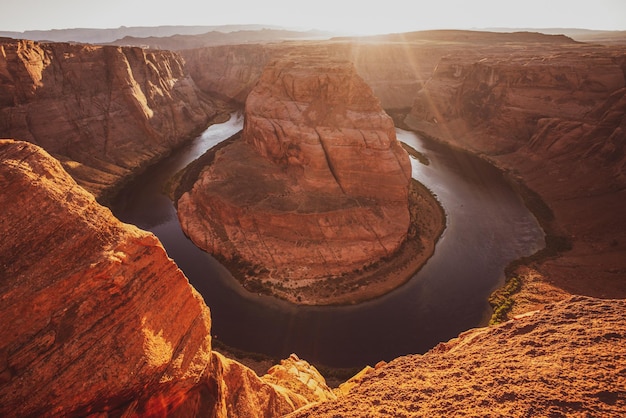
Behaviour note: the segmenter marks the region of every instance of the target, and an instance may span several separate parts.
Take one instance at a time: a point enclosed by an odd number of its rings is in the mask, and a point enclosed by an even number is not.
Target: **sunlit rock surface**
[[[446,416],[564,416],[571,417],[604,416],[618,417],[626,412],[626,324],[624,313],[626,301],[574,297],[560,303],[548,306],[543,310],[495,327],[470,330],[422,355],[404,356],[375,368],[366,370],[351,382],[337,400],[306,407],[288,416],[293,417],[332,417],[413,416],[417,417]]]
[[[626,297],[626,218],[622,215],[626,210],[626,48],[617,46],[577,45],[541,46],[530,44],[461,52],[442,59],[432,77],[417,96],[411,112],[405,121],[411,127],[434,137],[483,155],[537,192],[547,206],[531,196],[529,203],[549,233],[548,245],[551,252],[560,257],[550,257],[535,266],[548,285],[554,285],[570,293],[602,297]]]
[[[149,51],[138,48],[107,47],[61,43],[42,43],[19,40],[1,39],[0,44],[0,136],[32,142],[42,147],[63,162],[64,167],[80,184],[100,198],[139,169],[169,153],[172,149],[202,130],[218,112],[217,106],[199,91],[185,70],[181,56],[167,51]]]
[[[296,281],[340,276],[393,254],[406,238],[409,223],[408,190],[410,167],[408,156],[396,139],[394,124],[350,63],[318,57],[304,58],[298,56],[275,62],[267,67],[259,83],[247,99],[243,138],[217,152],[213,163],[204,170],[191,190],[178,201],[178,213],[183,229],[198,246],[227,260],[249,266],[257,274],[265,272],[271,277]]]
[[[0,140],[0,207],[0,236],[0,316],[3,321],[0,336],[0,416],[82,416],[93,414],[164,416],[168,415],[224,417],[229,416],[281,416],[312,401],[330,399],[332,394],[315,368],[304,362],[290,363],[287,373],[269,372],[271,378],[261,379],[250,369],[211,351],[210,313],[203,301],[152,234],[121,223],[63,170],[60,163],[36,146],[26,142]]]

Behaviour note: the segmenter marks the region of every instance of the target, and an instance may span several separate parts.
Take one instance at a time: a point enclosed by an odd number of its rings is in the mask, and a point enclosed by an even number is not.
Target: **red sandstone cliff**
[[[82,416],[92,414],[155,416],[173,415],[223,417],[230,416],[280,416],[312,401],[335,398],[313,366],[294,357],[273,369],[262,379],[248,369],[211,351],[210,314],[201,297],[191,286],[154,236],[117,220],[62,169],[61,164],[35,145],[25,142],[0,140],[0,237],[0,314],[3,324],[0,328],[0,416]]]
[[[4,39],[0,43],[0,136],[16,138],[37,144],[62,161],[65,168],[79,183],[97,196],[104,194],[138,169],[161,157],[206,126],[217,113],[217,107],[199,91],[185,70],[182,59],[177,54],[165,51],[148,51],[137,48],[126,48],[25,41]]]
[[[483,155],[537,192],[550,208],[536,211],[550,234],[561,238],[548,240],[550,250],[561,254],[530,265],[539,270],[542,281],[570,293],[607,297],[626,297],[626,214],[626,61],[624,48],[577,45],[535,49],[511,46],[493,51],[479,50],[452,56],[442,60],[431,78],[417,97],[412,110],[406,121],[412,128],[453,144]],[[525,299],[542,300],[545,289]],[[519,271],[520,277],[535,278],[533,271]]]
[[[184,230],[198,246],[256,270],[280,281],[331,278],[361,268],[395,252],[406,238],[409,223],[408,190],[410,167],[408,156],[396,140],[393,122],[384,112],[368,87],[349,63],[332,61],[319,57],[307,58],[295,57],[268,65],[259,83],[247,100],[243,139],[218,151],[212,164],[204,170],[190,192],[182,196],[178,203],[179,217]]]

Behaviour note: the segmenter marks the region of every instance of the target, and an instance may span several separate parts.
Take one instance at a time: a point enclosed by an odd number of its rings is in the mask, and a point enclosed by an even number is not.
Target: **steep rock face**
[[[284,60],[267,66],[258,85],[248,97],[246,104],[246,118],[243,133],[244,139],[254,146],[258,153],[275,164],[301,173],[302,186],[313,190],[339,192],[354,198],[367,198],[405,202],[407,198],[407,177],[411,177],[407,156],[395,138],[395,128],[392,120],[383,111],[367,85],[356,73],[352,64],[345,62],[315,64],[320,60],[314,56],[298,62]]]
[[[453,144],[483,154],[538,193],[549,206],[535,208],[549,233],[559,238],[548,243],[552,251],[563,252],[559,257],[545,260],[537,267],[546,280],[569,292],[601,297],[626,297],[626,234],[626,222],[621,214],[626,210],[626,168],[625,137],[626,116],[625,87],[626,61],[623,47],[603,47],[580,45],[545,48],[540,51],[511,48],[507,51],[475,51],[444,59],[419,95],[406,121],[412,128]]]
[[[265,381],[248,369],[211,351],[210,313],[199,294],[194,290],[154,236],[117,220],[63,170],[59,162],[33,144],[3,139],[0,143],[0,204],[3,208],[0,223],[0,312],[3,322],[0,332],[0,416],[79,416],[102,413],[129,415],[237,416],[237,411],[247,411],[245,416],[283,415],[313,400],[329,399],[332,395],[321,376],[306,362],[295,364],[296,372]],[[303,375],[309,376],[316,391],[293,392]]]
[[[80,184],[99,197],[137,169],[164,155],[206,126],[217,113],[216,106],[202,95],[185,71],[181,57],[168,51],[146,51],[139,48],[125,48],[38,42],[5,39],[0,44],[0,136],[16,138],[37,144],[61,160],[65,168]]]
[[[396,140],[393,122],[383,111],[369,88],[357,74],[350,63],[315,58],[277,61],[267,67],[261,80],[247,100],[243,139],[217,152],[214,163],[205,169],[191,191],[178,200],[178,213],[184,230],[200,247],[231,260],[241,262],[282,281],[286,279],[301,280],[333,277],[360,268],[394,252],[405,239],[409,222],[407,197],[410,168],[408,156]]]
[[[274,57],[279,55],[272,46],[258,45],[231,45],[184,50],[180,52],[184,59],[190,75],[201,90],[213,96],[220,97],[225,100],[232,100],[244,104],[247,96],[258,81],[263,71],[264,66]]]
[[[210,360],[210,312],[154,236],[118,221],[65,173],[58,162],[33,145],[24,142],[2,141],[0,145],[2,193],[0,199],[3,210],[0,222],[2,240],[0,251],[2,270],[0,311],[4,324],[0,331],[2,379],[0,385],[2,415],[44,415],[98,412],[118,408],[128,402],[135,401],[128,409],[137,410],[153,396],[162,398],[165,404],[171,404],[179,395],[198,383]]]
[[[414,123],[425,122],[436,124],[463,121],[472,129],[479,129],[490,136],[479,145],[484,148],[484,143],[492,143],[495,152],[506,152],[523,146],[538,129],[537,123],[542,119],[555,118],[571,121],[584,122],[590,112],[614,92],[624,86],[624,73],[616,53],[587,50],[583,46],[550,50],[537,54],[513,48],[506,52],[491,53],[481,50],[442,58],[427,85],[417,96],[411,113]]]
[[[305,42],[271,45],[238,45],[203,48],[180,51],[192,78],[203,91],[220,98],[243,103],[260,78],[267,63],[291,54],[305,55],[310,54],[321,54],[338,59],[347,59],[354,64],[359,74],[368,84],[385,109],[406,108],[411,107],[414,97],[428,79],[440,58],[447,50],[437,45],[429,45],[410,43],[400,44],[396,42],[345,42]]]
[[[590,298],[577,297],[549,306],[541,311],[495,327],[471,330],[448,342],[439,345],[426,354],[401,357],[363,373],[352,381],[348,393],[333,401],[306,407],[289,417],[384,416],[562,416],[575,417],[598,416],[621,416],[626,410],[626,321],[623,314],[626,304],[625,300],[602,300]]]
[[[506,33],[463,31],[424,31],[411,33],[355,38],[338,38],[327,41],[304,41],[269,44],[248,44],[201,48],[179,51],[185,60],[191,76],[202,90],[218,97],[243,103],[261,75],[267,63],[291,54],[306,55],[322,54],[329,57],[351,61],[359,74],[372,89],[384,109],[407,109],[411,107],[417,93],[429,79],[442,57],[452,55],[464,55],[471,51],[492,52],[496,50],[509,50],[513,47],[521,49],[536,48],[541,49],[552,48],[557,44],[574,44],[572,40],[562,35],[553,36],[536,33]]]

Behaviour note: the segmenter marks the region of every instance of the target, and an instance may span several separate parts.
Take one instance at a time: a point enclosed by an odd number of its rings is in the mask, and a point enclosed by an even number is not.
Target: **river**
[[[244,350],[283,358],[293,353],[313,363],[336,367],[355,367],[390,360],[404,354],[423,353],[441,341],[446,341],[463,331],[484,324],[490,313],[487,297],[493,289],[502,284],[504,267],[512,260],[532,253],[544,246],[544,234],[536,220],[497,169],[478,158],[421,138],[409,131],[397,130],[398,139],[410,145],[427,156],[431,164],[425,165],[412,159],[413,176],[434,192],[447,213],[447,227],[436,246],[435,253],[415,276],[403,286],[380,298],[354,306],[326,307],[303,307],[245,291],[215,259],[196,247],[182,233],[173,204],[162,192],[164,183],[176,172],[216,144],[239,131],[244,123],[241,115],[234,114],[227,123],[210,126],[202,135],[167,159],[149,169],[121,191],[112,207],[114,214],[123,221],[154,233],[205,300],[212,313],[212,334],[227,345]]]

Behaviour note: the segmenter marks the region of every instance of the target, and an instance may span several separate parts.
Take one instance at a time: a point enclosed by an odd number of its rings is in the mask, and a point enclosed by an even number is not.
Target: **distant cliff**
[[[431,74],[441,56],[445,51],[436,45],[430,45],[389,43],[385,44],[350,42],[312,42],[284,43],[286,44],[248,45],[238,45],[202,48],[180,51],[185,60],[189,73],[196,83],[204,92],[226,100],[230,99],[243,104],[247,96],[258,81],[266,64],[272,60],[293,54],[300,55],[321,55],[328,58],[349,60],[354,64],[360,76],[367,82],[381,102],[383,108],[388,109],[409,108],[412,104],[414,97]]]
[[[575,44],[574,40],[562,35],[547,35],[529,32],[507,33],[441,30],[354,38],[335,38],[328,41],[305,41],[265,44],[248,42],[244,44],[190,49],[179,51],[185,60],[191,76],[203,91],[225,99],[231,99],[243,104],[247,96],[261,76],[264,67],[269,61],[292,54],[301,55],[322,55],[329,58],[349,60],[354,64],[359,74],[369,85],[385,109],[399,109],[410,108],[417,93],[432,74],[440,59],[447,55],[480,49],[489,51],[498,50],[507,50],[512,42],[525,47],[530,46],[549,47]]]
[[[0,140],[0,236],[0,316],[3,322],[0,332],[0,416],[83,416],[93,414],[106,414],[122,416],[163,416],[167,415],[220,417],[233,416],[280,416],[310,402],[335,398],[324,380],[312,366],[294,356],[273,367],[263,379],[243,366],[212,351],[210,334],[211,322],[209,309],[153,235],[120,222],[67,174],[58,162],[37,146],[24,142]]]
[[[37,144],[61,160],[66,170],[82,185],[98,197],[102,197],[139,169],[161,157],[207,126],[218,113],[218,107],[198,90],[184,68],[182,60],[177,54],[165,51],[148,51],[137,48],[124,48],[8,40],[0,40],[0,137],[11,137]]]
[[[546,202],[547,207],[531,195],[529,202],[548,231],[548,248],[539,264],[528,261],[527,265],[538,270],[543,282],[572,293],[603,297],[626,297],[626,219],[622,214],[626,212],[626,50],[622,47],[601,47],[589,45],[534,48],[518,46],[460,52],[442,59],[430,79],[416,97],[413,107],[405,122],[413,129],[484,156],[532,189]],[[539,289],[527,301],[544,299],[545,289]],[[537,275],[531,270],[518,271],[520,277],[531,278]]]

